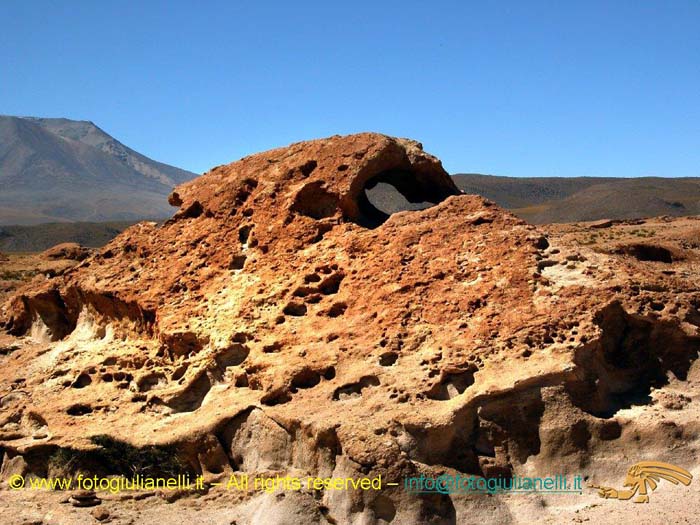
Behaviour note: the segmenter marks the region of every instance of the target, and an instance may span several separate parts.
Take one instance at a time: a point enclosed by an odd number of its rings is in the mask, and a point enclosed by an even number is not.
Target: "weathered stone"
[[[393,483],[413,475],[457,472],[480,476],[586,471],[589,476],[617,469],[621,443],[638,448],[635,431],[654,450],[667,451],[681,439],[652,422],[617,422],[616,415],[675,378],[682,382],[698,373],[692,366],[700,346],[697,281],[698,249],[688,232],[665,236],[672,259],[647,256],[652,238],[634,253],[597,245],[586,225],[534,227],[478,196],[460,194],[437,160],[413,141],[369,133],[300,143],[243,158],[178,187],[169,201],[180,208],[165,224],[138,223],[64,275],[31,283],[3,305],[5,329],[44,343],[28,343],[12,353],[13,367],[0,367],[0,385],[9,392],[21,373],[21,387],[31,394],[31,410],[43,420],[52,446],[95,449],[90,437],[106,434],[146,455],[153,444],[173,447],[183,469],[213,480],[230,472],[268,471],[314,475],[380,475]],[[397,491],[324,494],[325,512],[339,523],[390,521],[401,523],[462,522],[477,503],[470,498],[422,497]],[[21,469],[40,471],[51,451],[32,444],[32,422],[15,416],[12,438],[0,442],[3,449],[32,458]],[[301,493],[284,503],[267,494],[249,503],[253,515],[299,513],[316,520],[320,511]],[[435,203],[426,209],[387,214],[366,193],[378,183],[392,184],[410,203]],[[493,515],[502,518],[510,511],[495,499]],[[30,410],[23,397],[12,402],[17,413]],[[617,223],[601,234],[635,226]],[[669,232],[676,221],[658,223]],[[681,402],[667,404],[682,414]]]
[[[80,245],[81,244],[68,242],[56,245],[48,249],[42,253],[42,256],[47,259],[53,260],[58,259],[67,259],[71,260],[82,261],[90,255],[91,250]]]

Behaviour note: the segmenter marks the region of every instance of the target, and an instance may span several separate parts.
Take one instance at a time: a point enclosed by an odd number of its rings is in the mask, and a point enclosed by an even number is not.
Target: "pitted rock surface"
[[[652,423],[641,426],[620,416],[671,381],[692,378],[699,342],[698,246],[689,244],[684,233],[657,241],[610,243],[605,250],[580,241],[584,231],[609,232],[625,226],[533,227],[479,196],[461,194],[436,158],[424,152],[419,142],[366,133],[300,143],[243,158],[176,188],[168,200],[179,209],[168,222],[136,224],[93,255],[55,278],[38,278],[3,305],[3,327],[24,346],[4,356],[0,376],[0,445],[5,451],[2,473],[47,468],[45,457],[59,449],[93,450],[92,436],[104,435],[137,448],[153,445],[175,447],[187,468],[212,478],[235,471],[300,472],[327,476],[379,474],[391,480],[422,473],[461,472],[486,477],[541,470],[562,473],[593,464],[597,473],[618,468],[613,452],[637,434],[663,447],[674,440]],[[408,495],[397,490],[386,502],[369,493],[324,496],[324,505],[341,521],[362,515],[398,516],[404,522],[419,522],[424,515],[454,517],[470,506],[468,501]],[[390,184],[409,202],[434,204],[426,209],[385,215],[366,195],[377,183]]]

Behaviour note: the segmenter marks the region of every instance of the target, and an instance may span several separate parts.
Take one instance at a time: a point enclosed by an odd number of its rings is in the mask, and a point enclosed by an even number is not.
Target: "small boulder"
[[[110,516],[109,512],[106,509],[100,508],[91,511],[91,514],[96,520],[101,522],[107,520]]]
[[[602,219],[604,220],[600,220],[589,223],[589,228],[594,229],[601,229],[608,228],[612,227],[614,221],[606,219]]]
[[[96,506],[101,504],[101,499],[97,497],[94,491],[81,490],[75,492],[70,496],[69,501],[73,507],[87,507]]]
[[[58,260],[63,259],[81,261],[88,257],[91,253],[90,249],[82,246],[77,243],[72,243],[60,243],[47,250],[42,253],[43,258],[51,260]]]

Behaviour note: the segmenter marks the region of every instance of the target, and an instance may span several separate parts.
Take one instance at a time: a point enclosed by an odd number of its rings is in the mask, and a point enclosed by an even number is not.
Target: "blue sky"
[[[355,1],[351,2],[179,1],[55,1],[3,0],[0,4],[0,114],[55,116],[91,120],[132,148],[159,160],[198,172],[254,152],[305,139],[369,130],[418,139],[452,172],[478,172],[514,176],[700,176],[700,0],[524,1]]]

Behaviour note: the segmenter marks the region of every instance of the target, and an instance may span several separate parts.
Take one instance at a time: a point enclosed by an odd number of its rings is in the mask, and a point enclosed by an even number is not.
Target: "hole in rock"
[[[700,327],[700,310],[694,309],[690,309],[686,314],[684,320],[689,323],[694,325]]]
[[[622,431],[621,425],[617,421],[613,420],[604,421],[600,428],[599,433],[600,439],[606,441],[618,439],[621,435]]]
[[[261,403],[267,406],[274,406],[279,404],[283,404],[289,402],[291,398],[290,394],[285,390],[276,390],[278,391],[273,391],[266,395],[261,398]]]
[[[199,376],[194,378],[185,388],[170,399],[166,404],[175,412],[192,412],[198,409],[202,404],[206,396],[212,387],[212,383],[210,379],[205,373],[201,373]]]
[[[307,368],[300,371],[293,377],[291,382],[292,388],[296,389],[300,388],[304,389],[311,388],[319,384],[321,379],[321,375],[317,371],[313,370]]]
[[[585,421],[578,421],[571,426],[569,430],[569,439],[572,445],[577,449],[582,450],[586,450],[588,446],[588,442],[591,438],[591,434]]]
[[[44,324],[49,339],[53,341],[62,339],[75,329],[77,318],[69,313],[70,308],[66,304],[58,290],[52,290],[34,296],[25,302],[26,306],[31,313],[34,320]],[[10,333],[14,335],[21,335],[25,329],[29,329],[29,326],[19,325],[15,325],[11,322],[4,328]]]
[[[325,295],[329,295],[336,294],[345,275],[341,273],[336,273],[324,279],[322,283],[318,287],[319,291]]]
[[[368,387],[379,386],[380,382],[376,376],[363,376],[358,382],[345,385],[338,388],[333,392],[333,400],[340,400],[357,397],[361,396],[364,389]]]
[[[302,303],[291,302],[284,307],[283,313],[292,316],[303,316],[307,313],[307,309],[306,305]]]
[[[224,471],[224,467],[222,465],[218,465],[214,464],[215,465],[208,465],[206,469],[208,473],[213,474],[220,474]]]
[[[374,228],[379,226],[387,220],[391,214],[401,211],[413,211],[427,208],[442,201],[451,195],[455,195],[461,193],[450,180],[442,180],[442,177],[400,169],[392,169],[382,172],[368,179],[359,193],[356,204],[359,212],[358,216],[353,218],[357,223],[368,228]]]
[[[298,297],[305,297],[310,294],[314,292],[314,288],[309,287],[305,286],[300,286],[293,292],[293,296]]]
[[[340,302],[342,303],[336,303],[331,306],[327,313],[328,317],[335,318],[343,315],[347,308],[347,304]]]
[[[237,332],[231,336],[231,341],[233,342],[240,343],[244,343],[248,341],[248,340],[252,338],[249,333],[241,332]]]
[[[76,379],[71,386],[74,388],[83,388],[91,384],[92,380],[90,376],[85,373],[81,373]]]
[[[487,399],[477,412],[478,424],[475,436],[474,451],[496,459],[499,455],[499,450],[504,451],[509,458],[508,462],[497,461],[490,467],[482,469],[486,477],[508,475],[502,468],[510,469],[509,463],[513,461],[525,463],[528,457],[540,453],[541,445],[539,431],[545,407],[540,388],[533,388],[497,396]],[[468,472],[474,467],[466,446],[460,451],[444,460],[446,465]]]
[[[230,263],[229,264],[229,269],[232,270],[239,270],[243,269],[246,259],[246,255],[237,255],[233,256]]]
[[[474,383],[474,374],[476,371],[476,367],[472,367],[467,370],[462,372],[444,374],[441,380],[426,393],[427,397],[434,400],[449,400],[461,394],[470,386]]]
[[[247,244],[248,242],[249,237],[253,227],[250,225],[245,225],[240,228],[238,234],[240,243],[243,244]]]
[[[641,261],[650,261],[668,263],[673,263],[673,257],[671,251],[661,246],[638,243],[620,247],[617,252],[624,254],[629,255]]]
[[[316,169],[317,165],[317,161],[313,160],[310,160],[301,166],[300,165],[300,170],[305,178],[306,177],[307,177]]]
[[[149,391],[155,388],[163,386],[167,384],[167,380],[163,374],[159,372],[154,372],[145,375],[141,377],[136,381],[139,392],[144,392]]]
[[[177,381],[183,377],[186,372],[188,368],[188,364],[183,364],[173,371],[171,378],[171,380],[176,381]]]
[[[379,364],[382,366],[392,366],[396,362],[398,358],[398,353],[390,351],[384,353],[379,356]]]
[[[206,340],[200,338],[193,332],[175,332],[177,333],[166,334],[162,334],[161,338],[165,346],[173,355],[182,356],[200,352],[203,348]]]
[[[542,260],[537,263],[537,269],[540,273],[546,268],[555,266],[559,264],[559,262],[555,260]]]
[[[539,237],[538,237],[535,242],[535,247],[540,250],[546,250],[550,245],[548,239],[543,235]]]
[[[114,373],[113,378],[116,381],[131,381],[134,377],[130,374],[119,371]]]
[[[323,181],[315,181],[306,185],[298,192],[292,205],[291,210],[312,218],[317,220],[334,216],[337,212],[339,203],[338,196],[325,189]]]
[[[367,210],[382,223],[392,214],[401,211],[415,211],[427,208],[435,204],[426,201],[416,202],[409,202],[400,191],[391,184],[383,183],[377,183],[374,187],[365,189],[365,194],[368,201],[376,210]]]
[[[681,380],[686,380],[692,363],[697,359],[700,343],[696,337],[688,336],[677,324],[626,312],[619,302],[613,302],[595,314],[594,321],[601,329],[600,337],[576,351],[574,361],[585,373],[581,380],[568,382],[567,388],[570,398],[576,406],[597,417],[611,419],[618,410],[636,405],[646,405],[651,403],[651,390],[668,384],[670,374]]]
[[[196,201],[190,204],[187,208],[182,211],[180,215],[185,218],[198,218],[204,211],[203,207],[200,202]]]
[[[83,404],[75,404],[67,409],[67,414],[73,416],[80,416],[92,413],[92,409],[89,405]]]

